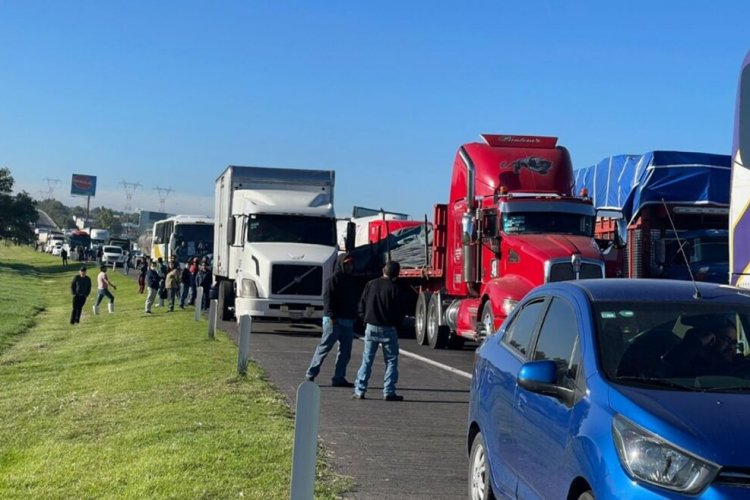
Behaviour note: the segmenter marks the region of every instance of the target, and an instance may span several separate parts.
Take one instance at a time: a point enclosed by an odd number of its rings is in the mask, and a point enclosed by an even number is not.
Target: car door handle
[[[524,394],[518,394],[517,400],[517,404],[516,405],[519,412],[520,413],[525,413],[525,409],[527,404],[528,403],[527,398]]]

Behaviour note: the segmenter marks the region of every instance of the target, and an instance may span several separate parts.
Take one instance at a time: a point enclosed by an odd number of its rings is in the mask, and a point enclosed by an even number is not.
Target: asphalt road
[[[404,402],[387,402],[382,399],[384,364],[381,356],[376,357],[366,400],[352,400],[352,389],[330,387],[336,350],[327,358],[316,381],[321,388],[321,401],[319,437],[329,454],[328,461],[338,473],[352,477],[355,483],[355,489],[343,497],[349,499],[466,499],[468,466],[466,443],[466,430],[470,380],[475,346],[467,345],[461,351],[433,350],[424,346],[417,346],[412,334],[400,339],[399,380],[397,392],[405,397]],[[251,337],[251,358],[267,372],[270,382],[286,395],[294,409],[297,386],[303,381],[309,361],[320,337],[320,327],[315,325],[255,321]],[[363,343],[355,340],[347,376],[352,382],[361,361]],[[224,322],[220,327],[236,339],[237,324]],[[411,356],[405,351],[416,354],[444,367]]]

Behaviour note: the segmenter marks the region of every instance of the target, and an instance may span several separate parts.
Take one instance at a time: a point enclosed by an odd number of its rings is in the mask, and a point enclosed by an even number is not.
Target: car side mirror
[[[568,405],[572,404],[574,396],[574,391],[557,385],[557,364],[551,360],[541,360],[528,362],[523,364],[520,369],[517,378],[517,382],[520,387],[530,392],[553,397]]]

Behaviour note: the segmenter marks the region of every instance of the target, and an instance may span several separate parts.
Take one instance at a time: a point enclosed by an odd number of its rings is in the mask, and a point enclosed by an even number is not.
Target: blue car
[[[551,283],[535,289],[520,302],[495,335],[488,336],[477,351],[473,373],[468,423],[469,495],[473,500],[499,497],[561,499],[750,498],[750,361],[747,334],[750,329],[750,291],[709,283],[693,283],[689,281],[609,279]]]

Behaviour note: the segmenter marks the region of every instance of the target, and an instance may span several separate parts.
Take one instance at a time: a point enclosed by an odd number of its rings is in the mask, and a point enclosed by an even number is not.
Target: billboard
[[[71,195],[84,196],[95,196],[96,188],[96,176],[77,174],[72,174]]]

